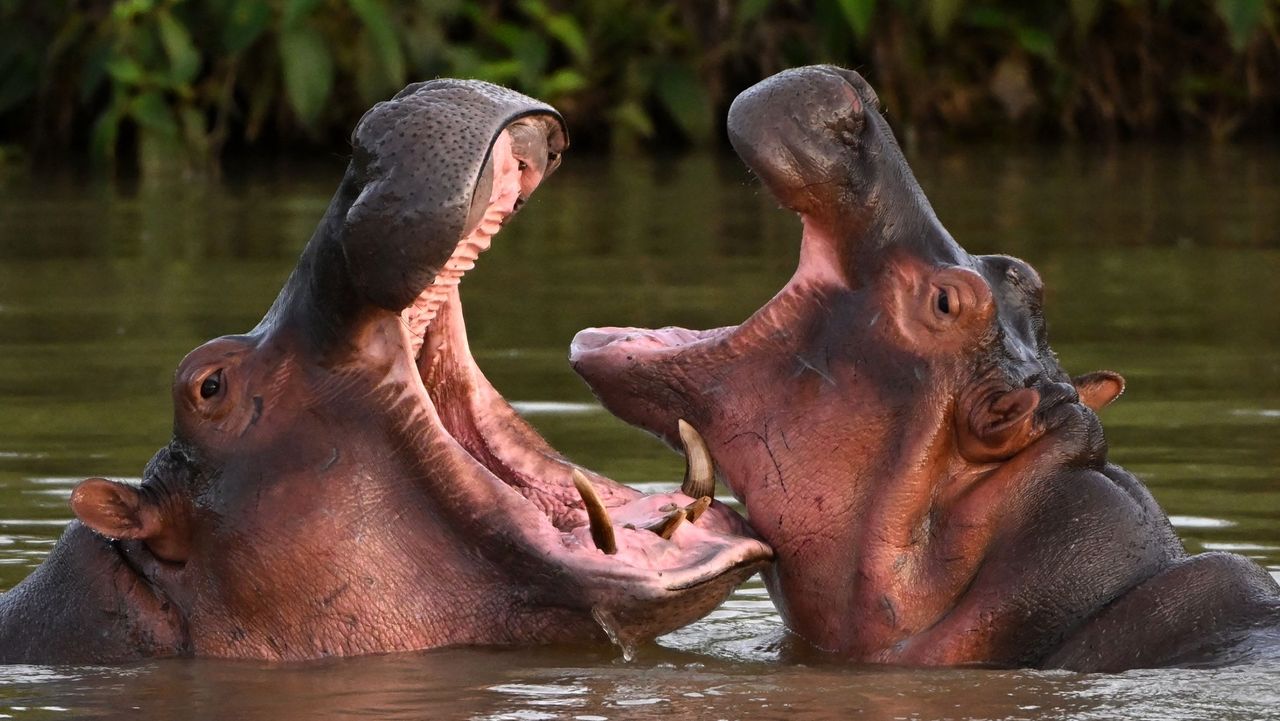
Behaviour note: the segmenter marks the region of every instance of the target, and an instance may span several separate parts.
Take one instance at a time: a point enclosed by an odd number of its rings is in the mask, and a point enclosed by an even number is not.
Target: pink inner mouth
[[[510,406],[477,368],[468,346],[458,286],[518,204],[520,175],[508,148],[496,142],[493,192],[482,222],[458,244],[437,277],[400,316],[404,348],[431,409],[426,415],[482,469],[480,482],[501,484],[533,506],[558,537],[559,552],[575,557],[605,560],[616,566],[657,573],[666,588],[684,587],[720,576],[733,569],[754,568],[773,555],[736,513],[717,501],[695,521],[679,523],[666,539],[657,531],[676,509],[688,507],[699,501],[678,491],[648,496],[571,463],[551,447]],[[575,469],[586,476],[605,507],[613,529],[617,552],[605,555],[593,539],[585,503],[571,479]]]

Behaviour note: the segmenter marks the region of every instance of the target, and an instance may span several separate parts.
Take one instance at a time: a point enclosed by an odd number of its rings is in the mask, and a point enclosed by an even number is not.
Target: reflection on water
[[[1125,373],[1130,389],[1104,416],[1115,459],[1142,475],[1192,549],[1241,552],[1280,574],[1280,182],[1280,152],[1274,149],[1127,149],[1105,157],[1069,148],[1049,151],[961,150],[921,154],[912,161],[944,223],[971,252],[1009,252],[1031,261],[1046,279],[1051,336],[1066,366],[1077,373],[1104,367]],[[756,579],[704,620],[641,649],[635,662],[623,663],[613,649],[456,650],[277,667],[251,663],[176,661],[111,668],[0,667],[0,719],[116,715],[134,709],[156,717],[215,718],[711,719],[831,717],[989,719],[1249,719],[1278,717],[1280,665],[1267,663],[1220,670],[1146,671],[1107,676],[1012,671],[852,668],[781,660],[791,643]],[[172,416],[167,386],[182,355],[209,337],[250,329],[267,307],[326,204],[344,163],[336,157],[307,168],[256,168],[224,184],[112,184],[69,177],[0,180],[0,588],[15,584],[46,555],[68,517],[69,488],[86,475],[134,477],[168,435]],[[494,382],[556,445],[574,459],[647,490],[668,490],[682,465],[674,454],[600,410],[564,363],[568,341],[579,327],[605,324],[716,326],[741,320],[779,288],[794,267],[798,222],[774,208],[731,158],[695,157],[673,160],[570,158],[467,277],[464,290],[472,348]]]

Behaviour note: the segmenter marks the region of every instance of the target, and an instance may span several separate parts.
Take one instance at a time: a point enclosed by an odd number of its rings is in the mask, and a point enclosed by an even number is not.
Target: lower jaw
[[[459,293],[456,287],[451,290],[426,330],[417,368],[445,431],[468,453],[496,477],[538,505],[559,530],[568,530],[570,512],[575,500],[569,476],[573,467],[531,428],[489,383],[472,358],[468,344]]]

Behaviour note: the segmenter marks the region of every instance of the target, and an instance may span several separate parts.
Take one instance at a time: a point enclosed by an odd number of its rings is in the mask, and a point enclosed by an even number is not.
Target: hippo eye
[[[948,292],[943,288],[939,293],[937,299],[937,307],[940,312],[945,315],[950,314],[951,310],[951,304]]]
[[[202,399],[209,399],[220,392],[222,385],[222,371],[218,370],[206,377],[200,387],[200,394]]]
[[[528,165],[525,161],[521,160],[518,163],[518,171],[522,172],[528,169]]]

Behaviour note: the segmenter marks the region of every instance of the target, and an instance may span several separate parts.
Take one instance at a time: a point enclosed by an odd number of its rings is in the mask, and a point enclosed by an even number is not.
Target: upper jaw
[[[719,359],[732,352],[726,341],[734,337],[739,325],[705,330],[694,330],[677,327],[654,329],[623,327],[599,327],[580,330],[571,342],[569,358],[572,369],[581,376],[605,408],[621,419],[657,435],[672,447],[679,447],[678,421],[684,419],[701,429],[711,421],[708,407],[690,402],[690,373],[714,372],[721,367]]]

